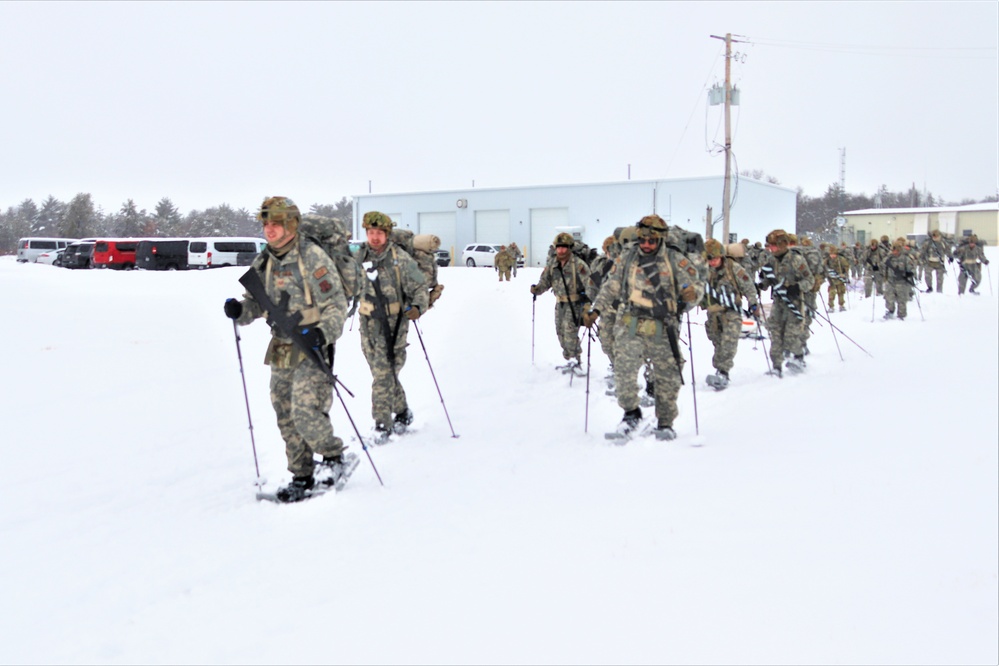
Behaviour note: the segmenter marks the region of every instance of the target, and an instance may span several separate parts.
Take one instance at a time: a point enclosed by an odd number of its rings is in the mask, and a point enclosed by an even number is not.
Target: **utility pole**
[[[722,238],[724,243],[728,243],[730,223],[731,172],[731,109],[732,101],[731,68],[732,55],[731,46],[733,42],[739,43],[740,40],[733,40],[731,33],[727,33],[724,37],[710,35],[711,38],[724,39],[726,48],[725,61],[724,107],[725,125],[725,166],[722,215],[723,219],[723,225]]]

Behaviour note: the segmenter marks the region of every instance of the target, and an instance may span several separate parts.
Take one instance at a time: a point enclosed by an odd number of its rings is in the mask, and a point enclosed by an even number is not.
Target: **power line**
[[[978,46],[960,47],[928,46],[895,46],[831,43],[768,39],[753,39],[750,43],[756,45],[783,48],[841,53],[850,53],[862,55],[880,55],[910,57],[923,57],[969,59],[981,59],[993,57],[998,48],[994,46],[976,47]]]

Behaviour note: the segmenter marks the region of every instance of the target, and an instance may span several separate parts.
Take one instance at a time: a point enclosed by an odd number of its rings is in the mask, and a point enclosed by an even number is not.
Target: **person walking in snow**
[[[357,455],[344,453],[343,441],[335,435],[329,416],[333,398],[333,389],[326,372],[276,327],[272,327],[264,362],[271,367],[270,395],[280,433],[285,443],[288,469],[293,475],[292,482],[277,492],[280,501],[300,501],[316,484],[317,471],[322,472],[320,482],[331,485],[357,465]],[[264,200],[256,218],[261,221],[267,245],[250,267],[258,273],[268,296],[273,303],[287,304],[287,315],[302,317],[296,335],[332,362],[334,344],[341,335],[348,307],[341,281],[332,258],[316,244],[297,233],[301,217],[298,207],[288,197],[274,196]],[[260,304],[247,292],[242,300],[228,299],[224,305],[225,314],[241,326],[267,315]],[[321,469],[316,469],[314,455],[322,456]]]
[[[899,321],[904,320],[907,315],[907,303],[912,297],[912,293],[915,283],[915,260],[912,254],[906,250],[904,240],[898,238],[893,244],[889,255],[884,264],[884,294],[886,309],[884,319],[893,319],[897,314]]]
[[[407,252],[389,240],[394,224],[389,216],[377,211],[370,211],[364,214],[362,226],[366,231],[367,242],[357,251],[356,259],[365,271],[359,303],[361,346],[372,375],[372,414],[377,435],[384,440],[393,432],[402,433],[414,418],[398,375],[405,363],[409,322],[418,319],[428,308],[429,297],[425,279],[416,262]]]
[[[741,308],[742,299],[746,298],[750,314],[756,316],[758,301],[754,283],[742,266],[735,259],[725,256],[725,247],[716,239],[708,239],[705,243],[705,251],[708,267],[708,278],[702,305],[707,311],[705,330],[714,347],[712,362],[717,374],[708,376],[707,383],[718,391],[728,387],[730,370],[733,366],[741,335],[743,318]]]
[[[924,241],[920,249],[920,256],[925,266],[924,273],[927,294],[934,291],[934,275],[936,278],[936,292],[941,294],[946,270],[946,261],[953,261],[953,253],[949,243],[945,242],[941,236],[939,229],[934,229],[931,233],[929,238]]]
[[[555,327],[564,358],[567,362],[565,368],[570,372],[581,373],[581,347],[579,336],[580,318],[585,304],[589,302],[586,291],[590,270],[586,263],[571,252],[575,241],[569,233],[561,232],[554,239],[555,253],[543,270],[537,284],[531,286],[530,291],[534,296],[538,296],[551,289],[556,297],[555,316]]]
[[[825,267],[827,272],[828,288],[828,309],[832,312],[837,295],[839,302],[839,311],[846,311],[845,295],[846,291],[846,284],[849,279],[850,267],[849,261],[835,245],[829,245],[829,255],[825,259]]]
[[[506,246],[501,246],[500,250],[496,255],[494,259],[495,269],[499,276],[499,280],[501,283],[504,279],[509,282],[511,278],[511,270],[517,261]]]
[[[673,424],[678,414],[677,398],[682,381],[683,360],[677,342],[680,317],[704,297],[706,271],[703,261],[696,262],[682,250],[666,244],[668,226],[659,215],[647,215],[637,223],[638,241],[625,250],[614,263],[591,308],[584,311],[583,322],[589,329],[603,313],[617,313],[614,328],[614,370],[617,402],[625,413],[615,435],[625,438],[637,428],[642,418],[637,378],[639,368],[649,360],[652,366],[657,424],[655,434],[658,439],[669,440],[676,438]]]
[[[773,299],[773,307],[766,323],[771,339],[770,353],[775,375],[781,378],[785,352],[792,357],[787,360],[787,369],[793,372],[802,372],[805,367],[802,329],[804,325],[803,304],[803,295],[811,292],[814,280],[804,257],[789,250],[788,234],[783,229],[777,229],[768,234],[766,241],[770,255],[760,272],[761,281],[758,286],[762,289],[771,288]]]
[[[959,295],[964,293],[969,277],[972,283],[968,293],[977,294],[976,289],[981,282],[981,264],[989,265],[989,260],[985,257],[983,249],[978,243],[978,235],[973,235],[968,238],[968,243],[963,243],[953,252],[953,258],[958,261],[961,270],[958,280],[958,291]]]

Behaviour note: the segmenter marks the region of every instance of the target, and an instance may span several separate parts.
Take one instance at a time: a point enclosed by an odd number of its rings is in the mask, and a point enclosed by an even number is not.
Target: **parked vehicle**
[[[206,268],[230,266],[249,266],[266,245],[266,240],[261,238],[239,237],[208,237],[191,239],[188,250],[188,263],[190,268],[202,269]]]
[[[95,245],[95,239],[85,239],[70,244],[65,250],[62,257],[62,267],[75,269],[80,268],[91,268],[92,264],[92,252]]]
[[[17,261],[22,263],[35,262],[38,256],[43,253],[65,248],[78,239],[35,237],[26,237],[18,240],[17,245]]]
[[[186,270],[189,265],[189,247],[190,239],[184,238],[161,238],[140,241],[136,253],[136,267],[148,270]]]
[[[101,268],[123,269],[127,270],[135,268],[136,262],[136,250],[141,239],[131,238],[123,239],[98,239],[95,243],[92,255],[92,263],[94,267]]]
[[[61,266],[61,261],[62,255],[65,251],[65,247],[60,249],[44,252],[36,258],[35,263],[42,264],[46,264],[56,266]]]
[[[495,256],[499,251],[502,245],[496,244],[488,244],[474,243],[466,246],[462,254],[462,263],[469,267],[482,266],[490,267],[494,266],[494,260]]]
[[[451,262],[451,255],[449,250],[440,249],[436,251],[436,262],[438,266],[443,267],[450,266]]]

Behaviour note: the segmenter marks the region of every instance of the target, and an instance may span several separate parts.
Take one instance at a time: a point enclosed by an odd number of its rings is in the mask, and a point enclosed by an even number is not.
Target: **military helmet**
[[[637,235],[641,238],[660,238],[665,236],[668,230],[667,223],[659,216],[654,214],[643,217],[636,225],[638,231]]]
[[[300,212],[297,206],[290,198],[282,196],[271,196],[264,200],[258,212],[257,218],[262,224],[269,221],[273,223],[282,225],[289,233],[295,233],[301,218]]]
[[[808,247],[812,247],[813,246],[813,242],[811,238],[809,237],[805,237],[801,239],[801,244],[804,246]],[[820,248],[821,247],[825,244],[823,243],[824,244],[820,244]]]
[[[748,246],[750,241],[749,240],[748,238],[744,238],[739,242],[742,244]]]
[[[613,235],[607,237],[602,244],[602,248],[605,253],[608,253],[613,245],[616,241],[615,237]]]
[[[725,249],[718,240],[712,238],[705,241],[704,245],[706,257],[707,259],[720,258],[725,255]]]
[[[885,234],[886,235],[882,235],[880,239],[883,242],[888,243],[891,241],[890,240],[889,236]]]
[[[364,214],[362,225],[364,229],[380,229],[390,234],[394,226],[392,219],[387,215],[378,211],[370,211]]]
[[[638,228],[635,226],[621,227],[615,232],[615,236],[620,244],[625,247],[637,241],[637,234]]]
[[[563,246],[567,247],[572,248],[574,244],[574,240],[571,234],[564,232],[560,232],[555,238],[553,243],[556,247]]]
[[[902,251],[906,245],[902,239],[896,239],[892,244],[892,251]]]
[[[935,229],[930,232],[931,237],[938,238],[940,237],[941,233],[939,229]]]
[[[766,242],[768,245],[785,246],[789,244],[789,237],[786,231],[782,229],[776,229],[766,236]]]
[[[788,233],[787,235],[788,243],[792,245],[797,245],[798,243],[798,238],[796,234],[792,233]]]
[[[971,243],[975,243],[977,244],[979,239],[978,239],[977,235],[974,234],[969,237],[969,242]]]

